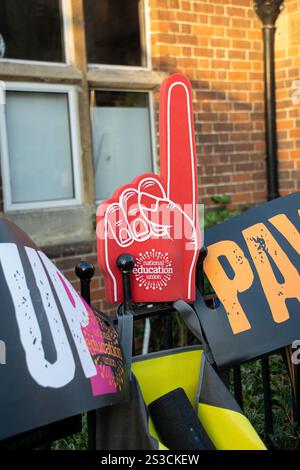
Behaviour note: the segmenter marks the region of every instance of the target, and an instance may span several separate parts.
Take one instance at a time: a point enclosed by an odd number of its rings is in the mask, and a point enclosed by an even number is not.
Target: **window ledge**
[[[87,77],[90,86],[113,89],[129,89],[152,90],[160,86],[166,75],[165,73],[157,72],[148,69],[126,68],[119,69],[99,67],[93,67],[95,66],[89,68]]]
[[[29,81],[35,80],[41,82],[51,82],[60,83],[64,82],[75,83],[82,81],[82,73],[75,67],[68,65],[54,65],[45,64],[19,63],[0,61],[0,78],[3,80],[19,80]]]
[[[12,221],[28,234],[39,247],[59,244],[72,243],[76,243],[95,238],[95,228],[94,226],[96,217],[95,215],[96,211],[94,206],[86,205],[74,206],[59,208],[21,211],[5,213],[2,216]]]

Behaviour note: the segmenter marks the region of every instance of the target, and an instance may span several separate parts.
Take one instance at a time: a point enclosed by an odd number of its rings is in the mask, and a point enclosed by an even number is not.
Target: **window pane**
[[[0,57],[27,60],[64,62],[62,23],[60,11],[60,0],[0,0],[0,37],[2,37],[2,46],[0,49]]]
[[[12,203],[23,203],[49,201],[74,198],[73,174],[69,116],[68,98],[67,94],[59,93],[19,92],[7,91],[6,115],[12,198]]]
[[[153,171],[152,158],[149,110],[147,93],[97,91],[93,93],[94,99],[92,113],[94,159],[96,200],[102,200],[110,197],[115,190],[120,186],[127,183],[140,174]]]
[[[94,64],[101,64],[124,65],[138,66],[145,65],[145,55],[143,50],[144,36],[144,28],[142,8],[142,0],[84,0],[85,14],[85,24],[87,43],[88,62]]]

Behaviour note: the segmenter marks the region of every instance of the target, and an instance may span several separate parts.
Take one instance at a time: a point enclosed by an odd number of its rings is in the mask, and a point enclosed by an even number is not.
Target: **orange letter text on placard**
[[[274,321],[280,323],[289,319],[289,313],[286,304],[286,299],[293,298],[300,300],[299,275],[296,269],[292,264],[287,256],[267,228],[263,223],[258,223],[243,231],[243,235],[245,239],[259,276],[265,294],[271,310]],[[284,279],[284,282],[280,282],[277,278],[271,264],[271,259]],[[275,225],[276,220],[272,221]]]
[[[227,312],[230,325],[234,334],[238,334],[251,328],[250,324],[238,298],[238,294],[247,290],[252,284],[254,277],[249,263],[240,247],[234,241],[226,240],[210,245],[208,251],[208,255],[204,264],[204,270],[212,286]],[[226,273],[220,261],[221,256],[225,256],[234,273],[233,279],[230,279]]]

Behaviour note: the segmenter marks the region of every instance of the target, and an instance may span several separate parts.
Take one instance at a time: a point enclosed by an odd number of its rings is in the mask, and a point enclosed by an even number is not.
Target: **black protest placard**
[[[243,362],[285,346],[300,338],[300,192],[269,202],[216,226],[206,232],[205,242],[208,249],[208,254],[204,264],[205,273],[218,297],[220,304],[215,310],[207,307],[202,297],[198,296],[196,303],[204,331],[218,366],[226,366]]]
[[[32,242],[25,233],[9,221],[2,219],[0,223],[0,296],[1,300],[0,321],[0,340],[5,352],[5,360],[0,361],[0,440],[94,409],[125,400],[128,396],[128,378],[116,332],[111,325],[95,316],[90,308],[58,269]]]

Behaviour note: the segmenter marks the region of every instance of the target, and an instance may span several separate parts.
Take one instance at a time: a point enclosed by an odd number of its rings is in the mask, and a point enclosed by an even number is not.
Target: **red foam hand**
[[[117,259],[121,254],[130,253],[135,259],[135,265],[131,276],[132,286],[132,297],[135,302],[157,302],[174,301],[178,299],[193,301],[195,297],[195,272],[197,259],[201,244],[197,209],[198,189],[192,106],[191,87],[187,78],[180,74],[174,74],[165,80],[162,86],[160,96],[160,145],[161,177],[151,174],[146,174],[138,177],[129,184],[118,189],[110,199],[99,206],[97,217],[98,257],[99,263],[104,276],[106,300],[110,302],[121,302],[123,298],[122,277],[117,267]]]

